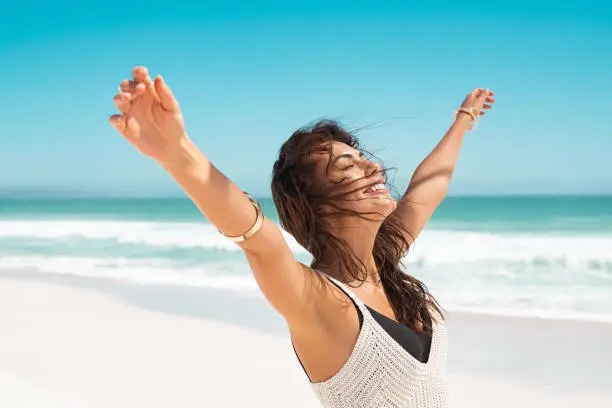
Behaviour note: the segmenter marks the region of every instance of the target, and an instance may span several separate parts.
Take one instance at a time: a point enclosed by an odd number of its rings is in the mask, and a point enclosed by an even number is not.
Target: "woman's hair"
[[[374,213],[359,213],[339,206],[342,197],[360,189],[338,194],[336,189],[325,188],[314,180],[316,166],[312,153],[325,153],[329,154],[328,171],[333,160],[332,141],[340,142],[361,151],[357,138],[332,121],[321,121],[310,127],[297,130],[281,147],[278,160],[274,163],[271,187],[273,199],[278,212],[281,226],[291,234],[313,257],[311,268],[316,269],[325,265],[326,256],[332,255],[345,281],[357,280],[363,282],[367,277],[367,268],[357,257],[345,241],[333,235],[331,228],[334,216],[353,216],[365,219]],[[426,330],[431,330],[431,306],[442,316],[436,301],[420,281],[402,271],[400,265],[403,256],[409,249],[408,234],[399,216],[395,211],[384,219],[376,237],[373,252],[375,262],[384,288],[399,321],[414,328],[420,321]],[[386,179],[386,171],[382,170],[382,174]]]

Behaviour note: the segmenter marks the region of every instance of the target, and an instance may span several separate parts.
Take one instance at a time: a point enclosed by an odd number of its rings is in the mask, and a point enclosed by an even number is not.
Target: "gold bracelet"
[[[263,224],[264,218],[261,206],[257,200],[252,196],[246,192],[244,193],[256,210],[257,216],[256,220],[249,230],[242,234],[237,236],[229,236],[220,231],[219,232],[223,235],[229,239],[234,242],[239,243],[243,242],[250,238],[256,234]]]
[[[462,108],[458,109],[458,112],[462,112],[466,113],[470,115],[475,122],[478,118],[476,111],[472,108],[471,107],[469,108]]]
[[[472,120],[470,123],[470,127],[469,130],[474,130],[478,122],[478,115],[474,109],[470,107],[471,108],[459,108],[455,113],[455,119],[456,119],[459,113],[465,113],[471,116]]]

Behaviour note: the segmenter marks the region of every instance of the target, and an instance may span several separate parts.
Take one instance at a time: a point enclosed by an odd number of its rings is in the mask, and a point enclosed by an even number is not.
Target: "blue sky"
[[[20,190],[68,191],[99,195],[175,195],[181,192],[157,166],[134,151],[107,123],[117,85],[135,65],[146,64],[153,74],[162,73],[181,101],[190,135],[211,160],[245,190],[268,195],[270,171],[280,145],[295,129],[322,117],[339,119],[351,129],[381,122],[385,124],[360,133],[364,145],[378,154],[387,165],[397,167],[396,186],[403,190],[416,166],[444,134],[465,94],[475,87],[489,87],[497,94],[496,108],[466,140],[452,187],[452,194],[577,193],[612,193],[612,113],[612,6],[603,2],[576,3],[525,1],[500,2],[320,1],[128,2],[111,0],[91,5],[81,2],[29,2],[4,4],[0,19],[0,72],[3,92],[0,161],[0,192]]]

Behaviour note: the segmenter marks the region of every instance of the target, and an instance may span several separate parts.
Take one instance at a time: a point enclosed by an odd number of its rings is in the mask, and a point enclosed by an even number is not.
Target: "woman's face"
[[[343,143],[333,141],[331,145],[332,154],[331,161],[328,152],[319,152],[314,154],[316,181],[333,203],[342,208],[362,214],[368,218],[383,221],[396,207],[397,203],[386,188],[384,175],[379,165],[365,158],[363,153]]]

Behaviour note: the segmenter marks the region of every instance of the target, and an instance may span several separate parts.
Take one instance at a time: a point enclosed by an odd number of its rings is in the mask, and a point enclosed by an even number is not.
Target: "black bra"
[[[427,363],[431,347],[432,337],[431,333],[425,332],[417,332],[404,324],[398,322],[380,313],[366,305],[372,316],[383,329],[399,344],[416,359],[422,363]],[[357,310],[360,317],[360,327],[363,320],[361,311]]]

